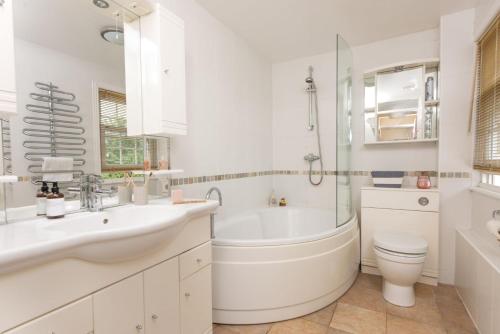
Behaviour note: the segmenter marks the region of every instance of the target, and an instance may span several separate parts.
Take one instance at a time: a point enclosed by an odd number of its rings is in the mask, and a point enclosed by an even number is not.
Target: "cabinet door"
[[[32,321],[16,329],[7,332],[6,334],[88,334],[92,333],[93,326],[92,315],[92,302],[91,297],[88,297],[60,309],[52,312],[38,319]]]
[[[16,113],[15,74],[14,47],[13,22],[13,16],[12,12],[13,0],[0,1],[0,54],[0,117],[8,116]]]
[[[143,274],[141,273],[126,279],[107,288],[93,295],[94,321],[94,328],[95,334],[133,334],[144,333],[144,309],[143,286]]]
[[[147,334],[180,334],[179,287],[179,262],[177,257],[152,268],[144,272],[145,315],[146,330]]]
[[[175,134],[186,134],[186,122],[185,63],[185,52],[184,29],[184,24],[182,20],[163,8],[161,8],[160,30],[162,34],[160,53],[163,74],[162,85],[162,124],[164,129]]]
[[[200,334],[208,332],[212,325],[212,295],[211,272],[211,265],[209,265],[180,282],[181,283],[181,293],[180,297],[181,301],[181,329],[183,334]]]

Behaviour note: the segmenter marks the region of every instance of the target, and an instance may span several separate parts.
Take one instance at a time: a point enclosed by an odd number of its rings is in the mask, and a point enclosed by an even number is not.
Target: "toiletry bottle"
[[[282,207],[288,206],[287,205],[287,201],[284,197],[282,198],[281,199],[279,203],[279,206]]]
[[[269,198],[269,199],[268,203],[269,207],[275,207],[277,205],[277,201],[274,190],[273,190]]]
[[[36,210],[37,216],[41,216],[46,215],[46,206],[47,196],[49,193],[49,188],[46,182],[43,182],[42,185],[41,189],[37,192],[36,197]]]
[[[65,206],[64,195],[59,192],[59,188],[57,182],[53,182],[52,192],[47,195],[46,208],[46,212],[47,218],[51,219],[60,218],[64,217],[65,213]]]

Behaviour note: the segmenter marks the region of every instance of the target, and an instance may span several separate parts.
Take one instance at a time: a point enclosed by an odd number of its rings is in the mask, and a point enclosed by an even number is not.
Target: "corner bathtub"
[[[213,243],[213,319],[215,323],[232,324],[252,324],[279,321],[308,314],[326,306],[340,297],[352,284],[357,276],[359,265],[359,231],[356,216],[339,228],[335,228],[336,216],[333,210],[288,207],[263,209],[222,221],[217,221]]]

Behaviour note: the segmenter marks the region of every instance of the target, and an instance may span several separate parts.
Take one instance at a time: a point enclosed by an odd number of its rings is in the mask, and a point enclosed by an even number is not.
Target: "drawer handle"
[[[152,319],[155,320],[159,318],[160,317],[156,314],[152,314]]]
[[[190,297],[190,293],[188,292],[186,292],[185,295],[185,297]]]
[[[418,203],[422,206],[427,206],[429,203],[429,199],[426,197],[421,197],[418,199]]]
[[[140,324],[139,323],[136,327],[137,330],[142,330],[143,328],[144,327]]]
[[[201,258],[197,258],[196,261],[199,265],[200,264],[202,263],[202,259]]]

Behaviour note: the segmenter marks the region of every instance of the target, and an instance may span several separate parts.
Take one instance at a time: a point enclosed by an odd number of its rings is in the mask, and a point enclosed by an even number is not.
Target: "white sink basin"
[[[175,207],[171,205],[157,205],[135,206],[131,205],[119,207],[95,213],[85,212],[69,215],[62,219],[50,220],[42,218],[0,226],[0,273],[5,273],[32,265],[64,258],[79,258],[87,261],[108,263],[127,260],[139,257],[158,248],[172,240],[183,228],[189,217],[190,207]],[[210,212],[215,209],[216,204],[209,202],[200,207],[196,208],[195,212],[204,211]]]

